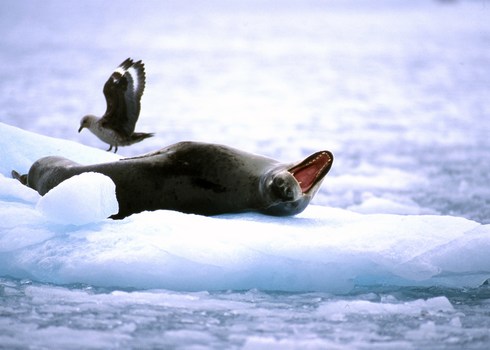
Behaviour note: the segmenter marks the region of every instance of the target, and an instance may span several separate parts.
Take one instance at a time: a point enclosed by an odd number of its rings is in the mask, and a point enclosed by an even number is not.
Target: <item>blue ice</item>
[[[61,184],[43,197],[8,177],[12,168],[24,173],[38,157],[54,154],[68,157],[78,162],[92,163],[119,159],[116,155],[68,141],[42,136],[0,123],[0,149],[2,161],[0,167],[0,275],[60,284],[85,283],[96,286],[148,288],[161,288],[180,291],[257,289],[283,291],[319,291],[347,293],[356,285],[440,285],[452,287],[476,287],[490,277],[490,226],[459,217],[435,215],[407,215],[389,214],[389,201],[377,206],[374,201],[365,214],[332,207],[313,205],[296,217],[280,218],[253,213],[207,217],[163,210],[136,214],[122,220],[115,221],[105,218],[117,210],[114,186],[108,177],[92,173]]]

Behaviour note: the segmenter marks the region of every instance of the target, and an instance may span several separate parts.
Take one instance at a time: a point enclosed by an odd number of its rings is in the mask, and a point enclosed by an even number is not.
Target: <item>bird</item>
[[[88,129],[102,141],[110,145],[107,151],[111,151],[114,146],[114,154],[118,151],[118,146],[127,146],[141,141],[147,138],[154,136],[154,133],[134,132],[136,123],[139,117],[141,104],[140,101],[144,91],[146,78],[144,63],[140,60],[135,62],[130,58],[126,58],[114,71],[104,85],[103,91],[106,101],[107,106],[104,115],[100,118],[90,114],[86,115],[80,120],[79,134],[84,128]]]

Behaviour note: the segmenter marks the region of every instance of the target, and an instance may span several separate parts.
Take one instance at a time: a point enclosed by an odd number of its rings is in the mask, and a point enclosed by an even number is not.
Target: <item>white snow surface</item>
[[[263,290],[349,292],[355,285],[410,285],[462,287],[476,287],[490,277],[490,226],[459,217],[435,215],[401,215],[376,213],[376,200],[363,208],[364,214],[333,207],[310,205],[302,214],[292,217],[272,217],[255,213],[235,214],[207,217],[163,210],[136,214],[122,220],[103,219],[114,212],[114,184],[101,174],[87,174],[61,184],[42,198],[34,191],[9,178],[12,168],[24,174],[38,157],[56,154],[83,163],[110,161],[120,158],[113,154],[67,141],[43,136],[0,123],[0,245],[0,275],[60,284],[79,283],[110,287],[160,288],[185,291],[242,290],[255,288]],[[390,201],[383,201],[378,207],[390,213]]]

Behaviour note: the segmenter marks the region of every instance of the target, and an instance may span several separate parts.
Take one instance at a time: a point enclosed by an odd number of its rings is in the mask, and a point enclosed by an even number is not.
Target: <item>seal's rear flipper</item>
[[[12,178],[16,179],[24,185],[27,185],[27,174],[21,175],[16,171],[14,170],[13,169],[11,173],[12,177]]]

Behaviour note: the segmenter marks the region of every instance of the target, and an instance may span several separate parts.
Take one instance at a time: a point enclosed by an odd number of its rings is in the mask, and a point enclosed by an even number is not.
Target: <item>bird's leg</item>
[[[116,153],[118,149],[118,147],[116,144],[115,147],[114,153]]]
[[[113,147],[111,143],[110,147],[105,151],[109,151],[108,152],[112,150]]]

